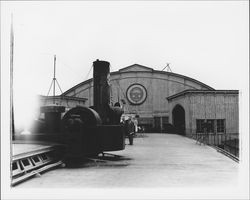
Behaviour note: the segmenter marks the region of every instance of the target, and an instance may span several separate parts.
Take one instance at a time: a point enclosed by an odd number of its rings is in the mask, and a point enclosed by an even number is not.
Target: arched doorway
[[[172,112],[173,124],[174,128],[175,126],[175,130],[177,134],[185,135],[185,112],[184,108],[180,105],[176,105],[173,110]]]

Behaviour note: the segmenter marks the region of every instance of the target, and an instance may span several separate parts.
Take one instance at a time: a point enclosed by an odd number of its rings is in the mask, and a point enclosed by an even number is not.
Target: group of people
[[[127,118],[127,120],[124,116],[122,119],[122,123],[124,124],[125,130],[125,134],[126,136],[129,140],[129,144],[132,145],[133,145],[133,140],[134,136],[138,130],[136,129],[138,129],[137,126],[137,120],[133,119],[130,117]]]

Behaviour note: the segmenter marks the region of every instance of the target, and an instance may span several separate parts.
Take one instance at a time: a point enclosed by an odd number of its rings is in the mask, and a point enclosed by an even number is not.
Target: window
[[[169,122],[169,117],[162,117],[162,123],[164,124],[168,124]]]
[[[214,125],[216,124],[214,124],[215,120],[213,119],[208,119],[207,122],[207,132],[210,133],[214,133],[215,131]]]
[[[204,131],[205,125],[205,120],[203,119],[197,119],[196,122],[196,132],[201,133],[205,132]]]
[[[217,119],[217,132],[225,132],[225,119]]]
[[[205,132],[205,128],[206,128],[206,132],[209,133],[215,133],[215,131],[220,133],[224,133],[225,131],[225,119],[206,119],[208,120],[202,119],[196,119],[196,132],[199,133],[203,133]]]

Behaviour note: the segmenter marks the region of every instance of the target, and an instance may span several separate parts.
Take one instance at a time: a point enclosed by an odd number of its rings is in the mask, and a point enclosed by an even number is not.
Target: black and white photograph
[[[1,157],[1,199],[249,199],[249,1],[169,1],[1,1]]]

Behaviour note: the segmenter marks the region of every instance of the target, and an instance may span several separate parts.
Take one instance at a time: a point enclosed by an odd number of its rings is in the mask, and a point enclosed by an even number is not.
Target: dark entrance
[[[180,105],[176,105],[173,110],[172,113],[173,121],[173,125],[175,128],[175,132],[178,134],[185,135],[185,112],[184,108]]]

